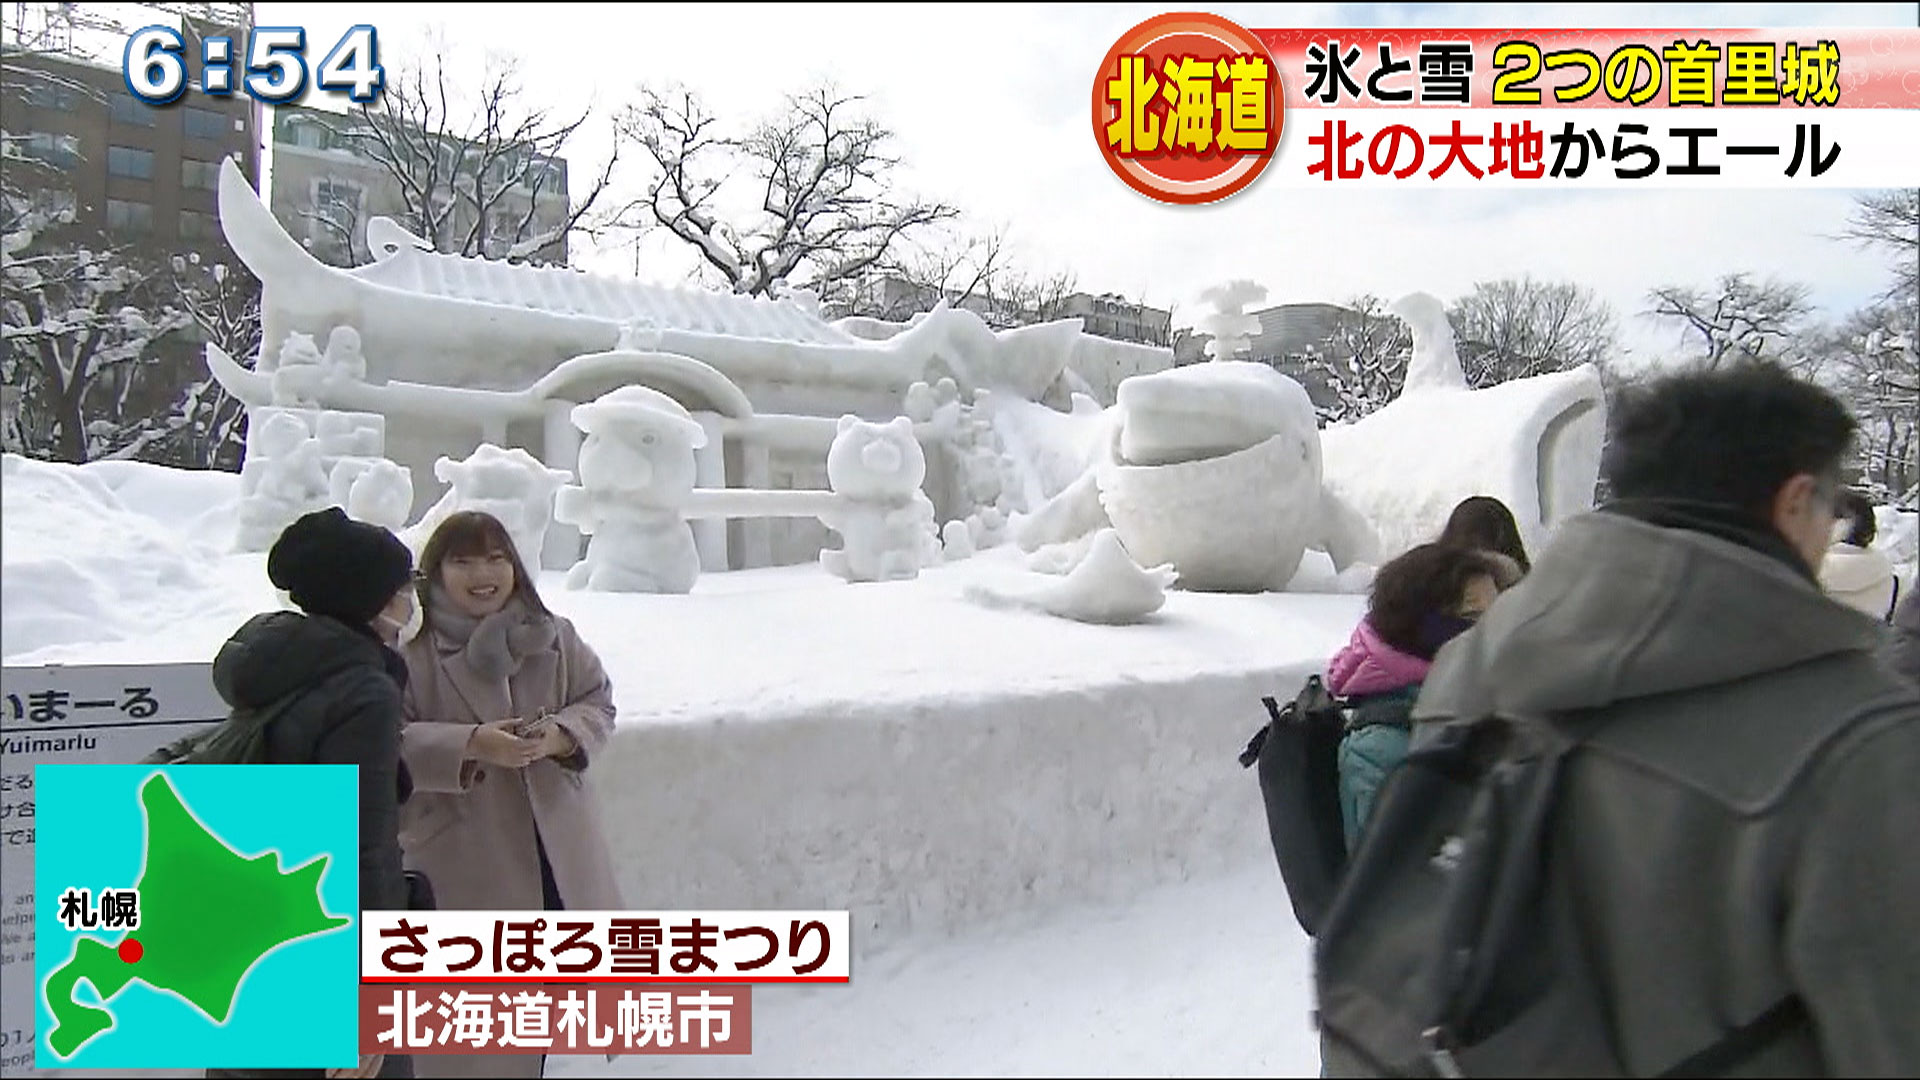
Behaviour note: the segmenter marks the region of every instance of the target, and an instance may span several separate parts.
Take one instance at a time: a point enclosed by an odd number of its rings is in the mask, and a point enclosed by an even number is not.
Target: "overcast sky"
[[[471,70],[490,49],[519,57],[528,101],[562,112],[618,106],[642,83],[680,83],[698,91],[721,120],[746,122],[777,106],[783,94],[830,74],[844,90],[869,96],[873,114],[896,133],[903,186],[958,205],[980,226],[1005,226],[1029,267],[1070,270],[1088,292],[1118,292],[1175,310],[1178,325],[1200,314],[1199,291],[1225,280],[1248,277],[1269,289],[1268,303],[1345,300],[1362,292],[1390,298],[1419,289],[1451,301],[1481,280],[1524,274],[1586,283],[1613,306],[1635,355],[1678,349],[1679,335],[1643,319],[1646,290],[1663,283],[1708,285],[1718,274],[1744,269],[1804,281],[1824,311],[1835,316],[1870,299],[1888,280],[1885,257],[1836,239],[1851,208],[1851,192],[1835,190],[1324,191],[1255,186],[1218,206],[1167,207],[1128,190],[1103,163],[1090,136],[1086,97],[1094,67],[1119,35],[1144,18],[1179,8],[1154,5],[838,7],[818,4],[710,9],[692,5],[355,4],[261,3],[258,24],[304,26],[312,49],[326,49],[355,20],[377,27],[386,64],[402,62],[437,26]],[[1720,27],[1915,25],[1915,4],[1730,4],[1534,5],[1201,5],[1250,28],[1303,26],[1527,26]],[[658,234],[639,243],[639,274],[650,281],[683,282],[695,261],[679,242]],[[607,153],[611,137],[597,118],[568,153],[575,189]],[[633,274],[637,251],[584,252],[576,263],[593,271]],[[640,161],[622,161],[630,184],[641,183]]]

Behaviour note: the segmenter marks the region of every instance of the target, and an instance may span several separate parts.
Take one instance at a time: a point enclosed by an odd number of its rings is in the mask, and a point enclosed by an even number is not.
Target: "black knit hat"
[[[273,545],[266,560],[270,583],[288,592],[296,605],[309,614],[332,616],[350,624],[366,624],[376,617],[398,591],[412,580],[414,558],[405,544],[385,528],[352,520],[337,506],[304,515],[286,528]]]

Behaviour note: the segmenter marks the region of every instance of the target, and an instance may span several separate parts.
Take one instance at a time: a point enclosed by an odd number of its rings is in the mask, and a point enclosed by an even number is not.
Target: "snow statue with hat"
[[[841,550],[823,550],[819,557],[826,570],[849,581],[886,581],[914,579],[921,569],[941,561],[941,544],[933,506],[921,489],[927,464],[910,418],[902,415],[883,425],[844,415],[826,458],[829,483],[840,505],[821,519],[844,539]]]
[[[706,446],[707,434],[684,407],[665,394],[643,386],[625,386],[572,409],[570,419],[586,436],[578,456],[579,485],[560,489],[554,516],[591,536],[585,558],[569,571],[568,588],[600,591],[685,594],[691,591],[700,571],[700,559],[684,509],[697,481],[694,451]]]

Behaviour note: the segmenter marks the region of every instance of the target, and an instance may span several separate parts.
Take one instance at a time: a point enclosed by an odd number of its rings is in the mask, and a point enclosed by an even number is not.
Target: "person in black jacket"
[[[305,515],[286,528],[268,553],[268,577],[302,610],[269,612],[248,620],[221,649],[211,669],[215,688],[233,708],[280,707],[266,730],[267,761],[277,764],[351,764],[359,767],[359,883],[361,910],[402,910],[409,905],[398,834],[399,808],[412,789],[399,753],[406,665],[393,646],[413,616],[413,562],[410,550],[387,529],[351,520],[337,507]],[[358,1069],[324,1070],[328,1076],[412,1077],[411,1059],[402,1055],[364,1057]],[[214,1070],[208,1076],[322,1076],[322,1070]]]

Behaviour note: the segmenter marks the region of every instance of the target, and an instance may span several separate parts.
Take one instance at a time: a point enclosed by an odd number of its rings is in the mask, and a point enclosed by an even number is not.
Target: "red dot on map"
[[[130,964],[138,962],[144,954],[144,947],[136,940],[130,937],[121,942],[117,947],[117,954],[122,961]]]

